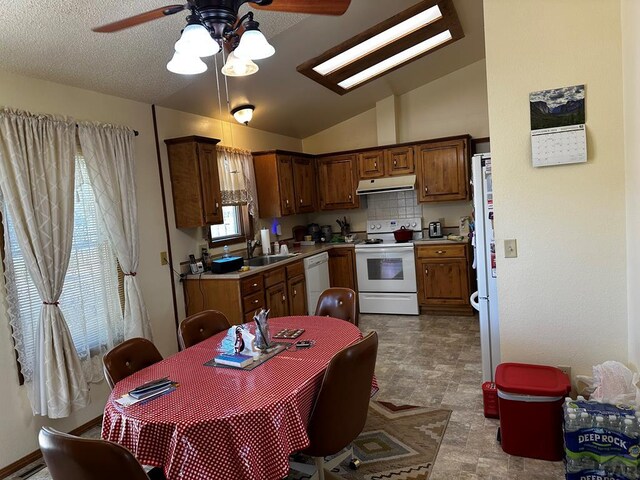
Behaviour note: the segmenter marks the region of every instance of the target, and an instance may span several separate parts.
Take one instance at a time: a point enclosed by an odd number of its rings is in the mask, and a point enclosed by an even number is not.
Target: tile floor
[[[425,315],[417,317],[385,315],[361,315],[360,326],[364,333],[375,329],[379,335],[379,349],[376,372],[380,388],[377,398],[401,403],[448,408],[453,412],[429,480],[504,480],[555,480],[564,478],[563,462],[552,462],[514,457],[504,453],[495,439],[499,421],[484,418],[481,386],[482,382],[478,317],[452,317]]]
[[[447,408],[453,410],[430,480],[558,480],[565,477],[562,462],[548,462],[509,456],[503,452],[496,440],[498,421],[483,417],[479,332],[477,317],[469,317],[370,315],[361,315],[360,326],[364,334],[373,329],[379,333],[379,350],[376,373],[380,388],[377,398],[400,403]],[[28,480],[51,480],[45,470],[30,476]],[[95,429],[86,436],[99,436],[99,430]]]

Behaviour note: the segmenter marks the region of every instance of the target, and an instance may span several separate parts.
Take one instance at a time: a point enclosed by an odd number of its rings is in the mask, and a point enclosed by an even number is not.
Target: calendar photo
[[[584,85],[578,85],[574,86],[540,91],[530,93],[530,102],[531,130],[535,130],[568,126],[575,125],[581,125],[585,123],[585,92]]]

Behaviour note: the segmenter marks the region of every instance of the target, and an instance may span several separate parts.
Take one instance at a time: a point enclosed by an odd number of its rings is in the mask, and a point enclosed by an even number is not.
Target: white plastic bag
[[[637,372],[633,372],[624,365],[615,361],[607,361],[599,365],[593,366],[593,381],[594,391],[590,398],[606,403],[615,404],[619,403],[636,404],[640,397],[637,385],[640,380],[640,376]]]

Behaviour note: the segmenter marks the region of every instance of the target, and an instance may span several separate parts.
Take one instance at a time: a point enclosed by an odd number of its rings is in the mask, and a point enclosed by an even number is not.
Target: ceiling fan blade
[[[351,0],[324,0],[320,1],[316,0],[273,0],[271,4],[263,6],[254,3],[250,4],[252,8],[262,9],[267,10],[297,13],[315,14],[339,16],[344,14],[350,5]]]
[[[115,32],[157,19],[169,15],[177,13],[185,9],[189,4],[184,5],[170,5],[156,9],[111,23],[98,27],[92,29],[94,32],[107,33]]]

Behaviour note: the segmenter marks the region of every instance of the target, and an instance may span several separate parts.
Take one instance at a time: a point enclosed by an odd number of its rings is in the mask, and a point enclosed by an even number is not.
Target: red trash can
[[[563,418],[562,405],[571,388],[569,378],[561,371],[554,367],[539,365],[512,363],[504,363],[497,366],[495,382],[498,390],[498,400],[500,421],[501,443],[503,451],[512,455],[554,461],[562,460],[564,455],[563,445],[562,422]]]

